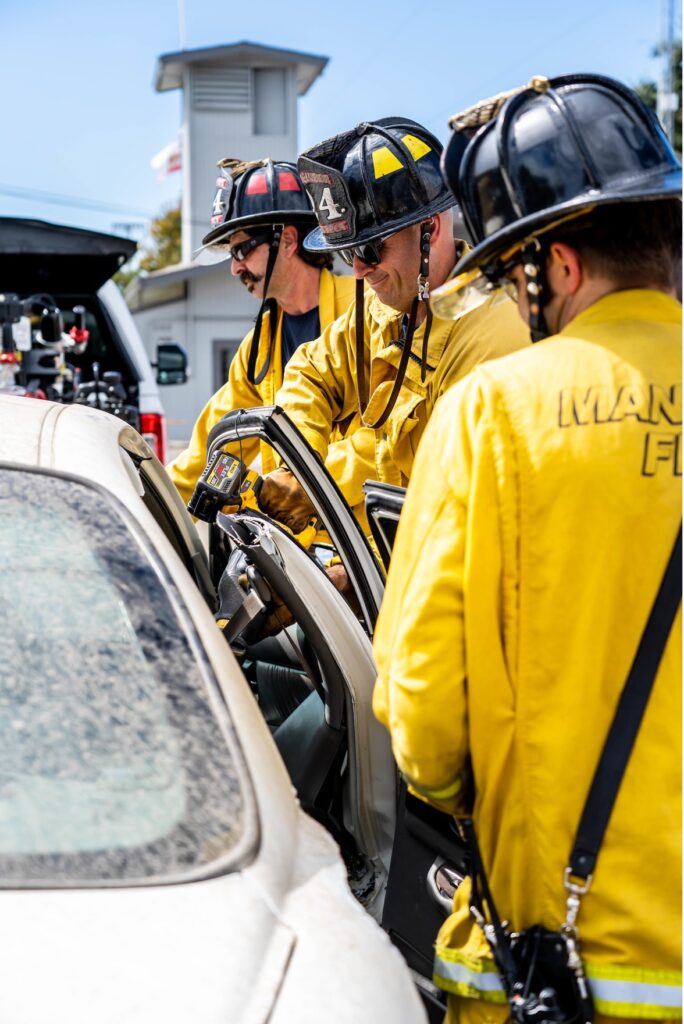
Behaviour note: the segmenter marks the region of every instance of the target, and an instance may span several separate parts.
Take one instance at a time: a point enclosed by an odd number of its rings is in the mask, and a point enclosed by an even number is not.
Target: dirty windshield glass
[[[120,881],[177,875],[196,870],[234,851],[245,833],[245,801],[235,762],[213,709],[206,683],[162,582],[122,516],[106,497],[81,483],[36,473],[0,468],[0,608],[3,624],[0,663],[0,885],[36,882]]]

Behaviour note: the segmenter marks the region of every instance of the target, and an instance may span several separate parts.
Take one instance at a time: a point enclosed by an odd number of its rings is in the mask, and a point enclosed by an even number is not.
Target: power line
[[[509,75],[513,76],[522,67],[529,68],[529,61],[541,59],[539,54],[543,54],[561,38],[564,40],[578,29],[585,31],[587,24],[605,15],[607,11],[619,5],[623,0],[606,0],[601,4],[597,5],[593,13],[589,15],[585,14],[560,30],[560,26],[555,27],[554,34],[545,41],[539,40],[535,43],[535,47],[524,55],[516,54],[516,60],[503,70],[496,68],[496,79],[492,67],[487,68],[487,77],[482,80],[483,84],[476,89],[472,87],[472,82],[468,82],[469,93],[481,97],[491,92],[491,88],[496,88],[495,82],[507,81]],[[462,107],[461,101],[453,102],[449,106],[429,116],[431,122],[451,115]],[[491,82],[492,86],[488,87],[486,82]],[[521,86],[525,83],[521,81],[517,83]]]
[[[152,211],[145,209],[66,195],[21,187],[8,184],[0,183],[0,194],[28,201],[41,202],[51,205],[57,205],[108,213],[112,212],[150,218],[155,215]]]

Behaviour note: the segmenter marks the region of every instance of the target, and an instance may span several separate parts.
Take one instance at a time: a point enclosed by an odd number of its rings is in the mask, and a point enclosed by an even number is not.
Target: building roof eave
[[[167,91],[182,87],[184,67],[193,64],[222,64],[239,66],[266,67],[296,67],[297,93],[303,96],[326,67],[329,57],[267,46],[247,41],[237,43],[187,50],[161,55],[158,59],[155,71],[154,86],[157,92]]]

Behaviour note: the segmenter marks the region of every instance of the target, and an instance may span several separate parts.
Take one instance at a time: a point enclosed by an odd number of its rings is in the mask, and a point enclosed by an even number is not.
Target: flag
[[[155,155],[150,162],[151,167],[156,171],[157,180],[161,181],[169,174],[181,170],[181,152],[179,139],[166,146]]]

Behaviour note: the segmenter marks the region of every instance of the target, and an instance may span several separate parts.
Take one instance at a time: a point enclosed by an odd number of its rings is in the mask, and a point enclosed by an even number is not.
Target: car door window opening
[[[354,769],[350,769],[347,691],[344,675],[316,618],[301,597],[266,518],[247,510],[229,515],[219,514],[212,528],[215,566],[224,565],[218,593],[226,592],[226,576],[230,576],[230,596],[233,612],[227,626],[240,624],[230,632],[230,644],[266,720],[298,794],[302,807],[324,825],[338,843],[346,866],[351,889],[362,904],[376,897],[383,876],[377,865],[364,855],[349,825],[348,789]],[[308,556],[316,577],[326,575],[312,556]],[[333,587],[326,579],[321,586]]]

